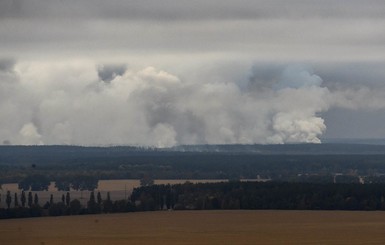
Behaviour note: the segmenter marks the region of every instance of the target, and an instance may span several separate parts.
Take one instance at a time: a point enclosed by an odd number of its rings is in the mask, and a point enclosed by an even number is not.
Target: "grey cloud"
[[[267,89],[269,89],[273,88],[278,82],[280,79],[280,75],[279,71],[284,69],[284,67],[288,65],[287,64],[271,63],[259,63],[253,65],[249,79],[248,85],[249,89],[256,90],[269,88]]]
[[[383,139],[385,134],[385,124],[383,123],[385,120],[385,109],[375,110],[347,110],[343,108],[332,108],[332,109],[322,114],[322,116],[325,120],[327,128],[322,138],[342,138],[365,139],[379,139],[379,138]]]
[[[335,62],[331,61],[327,62],[256,62],[253,66],[249,78],[249,85],[250,89],[261,89],[265,87],[272,88],[282,79],[280,71],[284,70],[288,67],[299,67],[304,66],[306,70],[310,71],[318,76],[322,79],[322,85],[333,91],[338,89],[342,90],[351,89],[358,89],[363,86],[371,89],[384,88],[385,74],[385,61],[367,61],[345,62]]]
[[[98,75],[101,80],[106,82],[110,82],[112,80],[117,76],[119,76],[123,75],[127,68],[125,64],[115,65],[110,64],[108,65],[98,65]]]
[[[14,17],[12,18],[18,17],[22,17],[23,13],[22,8],[24,4],[24,1],[22,0],[4,0],[0,1],[0,18],[3,17],[3,18]]]
[[[0,58],[0,95],[4,97],[7,96],[7,91],[11,89],[13,89],[14,83],[18,81],[18,77],[14,70],[16,62],[14,59],[10,58]]]
[[[336,62],[321,63],[314,66],[315,72],[320,75],[323,79],[325,85],[331,88],[358,88],[362,86],[370,87],[374,89],[379,88],[383,88],[385,79],[385,62],[381,61],[371,61],[367,62],[342,62],[334,63]]]
[[[14,72],[14,66],[16,62],[14,59],[8,58],[2,58],[4,59],[0,59],[0,72],[6,72],[6,73],[10,72]]]
[[[338,18],[345,17],[358,18],[362,17],[379,18],[384,17],[384,12],[385,8],[382,1],[378,0],[361,1],[357,0],[342,0],[336,1],[332,0],[320,1],[313,0],[309,1],[294,0],[289,2],[284,0],[263,1],[241,0],[242,1],[218,0],[209,1],[201,0],[192,1],[184,0],[166,0],[162,1],[148,0],[135,1],[115,0],[108,1],[96,0],[92,1],[82,0],[68,0],[64,1],[56,0],[47,1],[41,0],[3,0],[0,5],[1,9],[0,16],[7,17],[44,18],[107,18],[168,20],[235,19],[280,18]]]
[[[88,57],[102,61],[107,55],[111,59],[110,63],[117,62],[116,57],[129,57],[136,60],[164,56],[164,62],[170,56],[186,58],[179,63],[189,62],[193,54],[195,59],[202,63],[202,59],[210,55],[227,60],[241,58],[241,62],[248,62],[257,57],[262,60],[368,60],[378,60],[384,58],[380,55],[385,52],[385,40],[384,27],[385,7],[379,1],[333,1],[329,2],[309,1],[285,1],[281,0],[271,1],[176,1],[172,0],[160,1],[77,1],[55,1],[32,0],[20,2],[18,8],[13,9],[7,0],[4,4],[4,17],[0,23],[0,53],[21,59],[40,57],[55,58],[59,56],[72,57]]]
[[[249,82],[248,88],[252,90],[277,89],[293,88],[310,87],[314,86],[318,87],[322,85],[323,81],[319,76],[314,74],[312,67],[308,65],[297,63],[257,63],[252,67]]]

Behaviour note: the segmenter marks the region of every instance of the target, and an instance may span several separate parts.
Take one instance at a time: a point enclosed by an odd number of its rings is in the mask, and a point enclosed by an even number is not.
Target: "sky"
[[[305,142],[318,143],[324,139],[341,138],[385,138],[385,12],[384,0],[268,0],[242,0],[236,1],[220,0],[92,0],[0,0],[0,144],[21,144],[130,145],[165,147],[184,144],[276,144]]]

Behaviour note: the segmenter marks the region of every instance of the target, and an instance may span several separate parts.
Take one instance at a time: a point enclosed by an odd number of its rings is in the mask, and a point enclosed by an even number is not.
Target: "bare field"
[[[36,244],[40,245],[57,244],[162,244],[205,244],[209,245],[218,244],[353,244],[385,244],[385,212],[315,211],[161,211],[157,212],[143,212],[120,214],[55,217],[6,220],[0,220],[0,244]]]

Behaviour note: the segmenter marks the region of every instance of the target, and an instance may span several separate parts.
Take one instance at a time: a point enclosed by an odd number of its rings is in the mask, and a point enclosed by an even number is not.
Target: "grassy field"
[[[385,212],[358,212],[336,211],[162,211],[156,212],[128,213],[124,214],[54,217],[5,220],[0,220],[0,244],[8,245],[15,244],[36,244],[40,245],[59,244],[164,244],[205,244],[209,245],[218,244],[353,244],[385,244]]]

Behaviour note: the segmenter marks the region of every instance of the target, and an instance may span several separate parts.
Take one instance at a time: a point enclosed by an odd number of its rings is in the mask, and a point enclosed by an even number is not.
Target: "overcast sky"
[[[289,0],[241,0],[237,1],[217,0],[109,0],[0,0],[0,144],[62,144],[103,145],[118,144],[168,146],[180,144],[320,142],[321,138],[385,138],[385,21],[385,4],[383,0]]]

